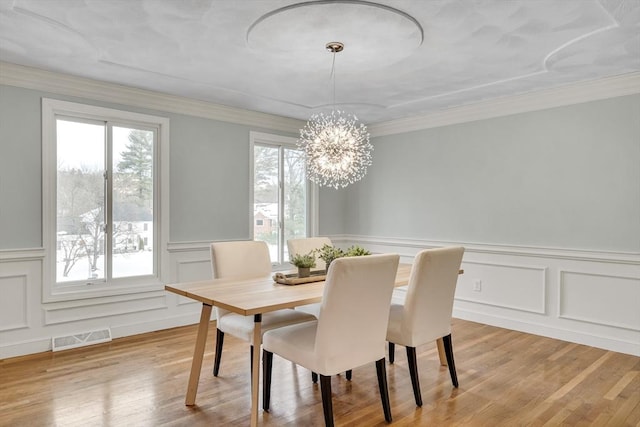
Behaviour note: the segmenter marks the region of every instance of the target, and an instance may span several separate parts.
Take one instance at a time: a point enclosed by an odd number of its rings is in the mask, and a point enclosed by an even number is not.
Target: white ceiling
[[[373,1],[221,0],[0,0],[0,60],[8,62],[298,119],[307,119],[312,113],[330,108],[334,99],[331,81],[332,54],[325,50],[325,43],[340,40],[346,49],[335,57],[336,107],[354,113],[366,123],[378,123],[502,97],[633,72],[640,71],[640,0],[377,0]]]

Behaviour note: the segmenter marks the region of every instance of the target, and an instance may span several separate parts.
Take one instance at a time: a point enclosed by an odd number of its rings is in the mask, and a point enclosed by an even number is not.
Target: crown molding
[[[64,95],[187,115],[296,134],[305,123],[301,120],[231,107],[213,103],[64,74],[39,69],[0,61],[0,84]],[[500,98],[426,114],[368,125],[368,129],[372,137],[396,134],[516,114],[640,93],[640,71],[617,76],[573,84],[551,89],[537,91],[519,95]]]
[[[297,134],[305,122],[296,119],[225,106],[207,102],[90,79],[38,69],[0,61],[0,84],[101,101],[143,108],[193,116],[267,129]]]
[[[560,87],[500,98],[426,114],[368,125],[369,131],[372,137],[382,136],[409,132],[438,127],[535,111],[622,96],[640,93],[640,71],[627,74],[572,84]]]

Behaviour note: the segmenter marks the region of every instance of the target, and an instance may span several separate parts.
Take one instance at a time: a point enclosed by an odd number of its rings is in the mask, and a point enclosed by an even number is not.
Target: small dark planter
[[[312,270],[308,267],[298,267],[298,277],[301,278],[305,278],[310,276],[310,270]]]

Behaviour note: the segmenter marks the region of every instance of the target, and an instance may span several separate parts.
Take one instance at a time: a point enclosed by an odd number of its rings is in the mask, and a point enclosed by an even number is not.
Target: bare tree
[[[64,262],[63,269],[63,276],[67,278],[71,270],[80,258],[82,258],[85,254],[84,242],[78,236],[70,236],[71,238],[66,239],[65,236],[59,236],[58,241],[62,250],[64,255],[62,261]]]
[[[84,257],[88,258],[92,271],[96,270],[97,259],[101,252],[103,243],[104,209],[104,180],[102,172],[83,168],[74,168],[65,170],[59,168],[58,175],[58,196],[57,201],[59,242],[64,254],[63,277],[67,277],[78,260]]]
[[[306,179],[304,159],[304,153],[296,150],[287,150],[284,157],[285,193],[284,191],[285,215],[285,220],[287,233],[285,240],[292,238],[301,237],[305,235],[306,227]]]

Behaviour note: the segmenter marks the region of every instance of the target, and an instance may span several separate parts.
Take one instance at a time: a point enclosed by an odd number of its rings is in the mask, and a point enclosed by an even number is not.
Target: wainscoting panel
[[[4,251],[0,252],[0,348],[3,341],[3,335],[23,335],[27,333],[34,323],[33,315],[37,313],[33,306],[33,301],[38,295],[38,291],[42,278],[42,263],[35,250],[25,250],[15,253]]]
[[[640,278],[588,273],[572,271],[560,271],[560,278],[559,299],[560,303],[558,316],[562,318],[633,330],[640,331]]]
[[[459,277],[456,292],[456,299],[466,301],[517,310],[545,314],[546,267],[515,265],[482,262],[464,261],[462,267],[465,273]]]
[[[209,259],[179,261],[176,263],[177,269],[177,282],[186,282],[210,279],[212,276],[212,271],[211,262]]]
[[[184,298],[184,304],[180,304],[181,298],[160,288],[143,292],[46,303],[42,302],[43,277],[42,268],[46,252],[41,248],[10,251],[0,251],[0,359],[47,351],[51,350],[51,337],[80,333],[109,327],[114,338],[191,324],[199,322],[200,304]],[[169,260],[167,264],[167,277],[163,283],[176,283],[178,274],[182,276],[181,280],[199,280],[209,278],[211,273],[207,253],[208,243],[188,244],[176,251],[169,251]]]
[[[18,274],[12,275],[3,270],[0,279],[0,295],[3,295],[0,299],[0,331],[6,331],[24,328],[28,328],[28,274]]]
[[[503,246],[473,243],[381,238],[366,236],[329,236],[340,248],[358,244],[376,253],[399,253],[403,262],[410,262],[418,251],[426,248],[456,245],[465,246],[463,265],[465,272],[459,279],[453,315],[464,319],[640,356],[640,320],[637,308],[640,297],[640,254]],[[51,337],[109,327],[117,337],[196,323],[199,318],[201,304],[162,290],[60,303],[42,304],[42,271],[43,249],[0,252],[0,359],[51,350]],[[168,283],[210,279],[209,242],[175,242],[169,244]],[[480,281],[480,291],[473,291],[476,281]]]
[[[181,246],[187,246],[187,248],[182,247],[174,252],[171,257],[175,259],[175,282],[179,283],[212,279],[212,272],[211,261],[209,255],[209,244],[201,244],[199,245],[195,244]],[[187,305],[200,306],[200,303],[191,299],[185,297],[177,296],[177,306]]]
[[[464,246],[465,250],[462,266],[464,274],[459,276],[454,304],[454,316],[464,319],[611,350],[640,356],[640,254],[536,247],[505,246],[477,243],[434,241],[414,239],[346,235],[342,236],[329,236],[338,246],[345,247],[357,244],[376,253],[399,253],[403,262],[411,262],[416,253],[423,249],[448,246]]]
[[[110,300],[96,299],[93,304],[87,304],[86,302],[81,305],[75,306],[66,305],[61,308],[51,303],[44,308],[45,318],[45,325],[53,325],[62,323],[75,322],[83,320],[124,315],[127,314],[144,312],[152,310],[158,310],[167,308],[165,291],[158,291],[141,294],[127,295],[124,297],[114,298]]]

